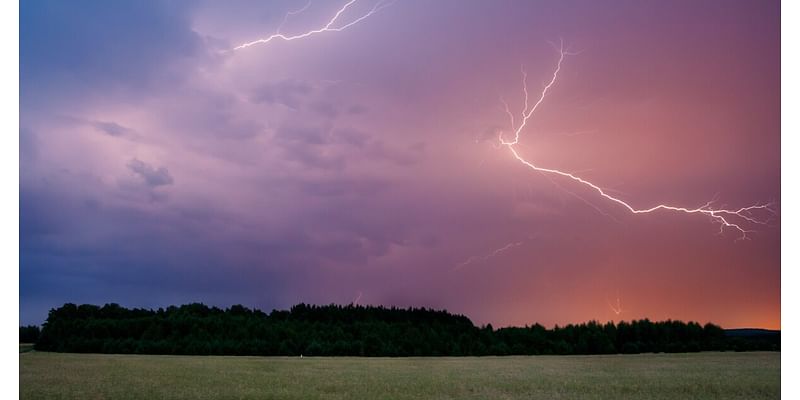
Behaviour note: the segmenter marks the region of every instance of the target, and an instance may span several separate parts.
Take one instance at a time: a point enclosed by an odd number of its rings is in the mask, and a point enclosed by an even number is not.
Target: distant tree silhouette
[[[710,323],[702,326],[694,322],[671,321],[653,322],[646,320],[603,324],[593,321],[548,329],[540,325],[494,329],[491,325],[476,327],[467,317],[433,309],[330,305],[322,306],[299,304],[286,311],[273,311],[269,314],[239,305],[224,309],[195,303],[154,310],[125,308],[113,303],[101,306],[66,304],[50,312],[40,333],[37,327],[20,327],[20,336],[36,342],[35,349],[43,351],[109,353],[212,355],[343,356],[452,356],[637,353],[644,352],[684,352],[718,350],[779,350],[780,337],[727,336],[723,329]]]
[[[33,325],[27,326],[21,326],[19,332],[19,338],[20,343],[33,343],[37,342],[40,334],[40,327]]]

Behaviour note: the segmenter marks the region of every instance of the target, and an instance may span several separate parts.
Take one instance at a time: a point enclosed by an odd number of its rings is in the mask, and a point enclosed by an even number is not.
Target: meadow
[[[665,399],[780,399],[780,352],[724,352],[591,356],[434,357],[426,358],[336,358],[110,355],[32,352],[20,353],[20,399],[240,399],[259,398],[282,399]]]

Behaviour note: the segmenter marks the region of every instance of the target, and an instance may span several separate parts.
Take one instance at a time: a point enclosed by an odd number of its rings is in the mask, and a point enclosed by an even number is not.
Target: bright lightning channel
[[[774,215],[773,204],[769,203],[751,205],[735,209],[714,208],[711,201],[697,208],[691,208],[660,204],[647,208],[635,208],[623,200],[609,194],[601,187],[585,179],[568,172],[539,166],[521,156],[517,150],[516,146],[520,141],[522,133],[532,116],[542,103],[550,89],[555,85],[564,60],[567,55],[575,55],[564,50],[563,41],[558,49],[559,57],[554,71],[551,78],[544,87],[537,100],[531,105],[527,82],[527,72],[522,68],[522,83],[524,95],[524,107],[520,115],[515,118],[507,103],[501,99],[505,112],[509,117],[511,127],[514,133],[512,141],[504,138],[503,131],[499,135],[499,145],[507,147],[513,156],[521,163],[531,169],[546,174],[560,176],[569,179],[593,190],[602,197],[621,206],[633,214],[643,214],[663,210],[691,214],[705,215],[720,224],[720,234],[726,227],[738,231],[741,235],[739,239],[748,239],[747,234],[754,231],[743,226],[745,221],[754,224],[766,225],[769,221],[761,220],[753,216],[753,211],[762,211]]]
[[[326,32],[340,32],[366,19],[380,10],[392,4],[393,3],[382,0],[378,1],[369,11],[359,17],[341,25],[337,25],[340,19],[350,7],[359,0],[349,0],[332,16],[324,26],[299,34],[291,35],[287,35],[280,32],[284,24],[290,15],[295,15],[303,12],[310,6],[310,2],[300,9],[288,12],[284,17],[276,32],[270,36],[245,43],[233,48],[233,50],[240,50],[252,46],[260,44],[266,44],[276,40],[291,41],[306,38],[318,34]]]

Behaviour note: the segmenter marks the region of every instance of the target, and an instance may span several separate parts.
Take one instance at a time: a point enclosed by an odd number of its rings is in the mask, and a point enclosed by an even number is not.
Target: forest
[[[157,309],[125,308],[117,304],[95,305],[69,303],[50,311],[43,327],[20,327],[20,333],[40,351],[93,353],[211,355],[314,356],[456,356],[637,353],[719,351],[780,350],[780,334],[728,334],[718,325],[668,320],[659,322],[641,320],[600,323],[595,321],[547,328],[539,324],[495,329],[491,324],[476,327],[468,317],[434,309],[352,305],[295,305],[289,310],[274,310],[268,313],[238,305],[223,309],[196,303]]]

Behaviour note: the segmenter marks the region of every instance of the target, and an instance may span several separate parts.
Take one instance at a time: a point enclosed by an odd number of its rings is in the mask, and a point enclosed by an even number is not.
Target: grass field
[[[771,399],[780,397],[780,353],[712,353],[591,356],[559,356],[452,358],[312,358],[99,355],[45,353],[35,352],[20,353],[20,394],[22,399],[289,399],[556,399]]]

